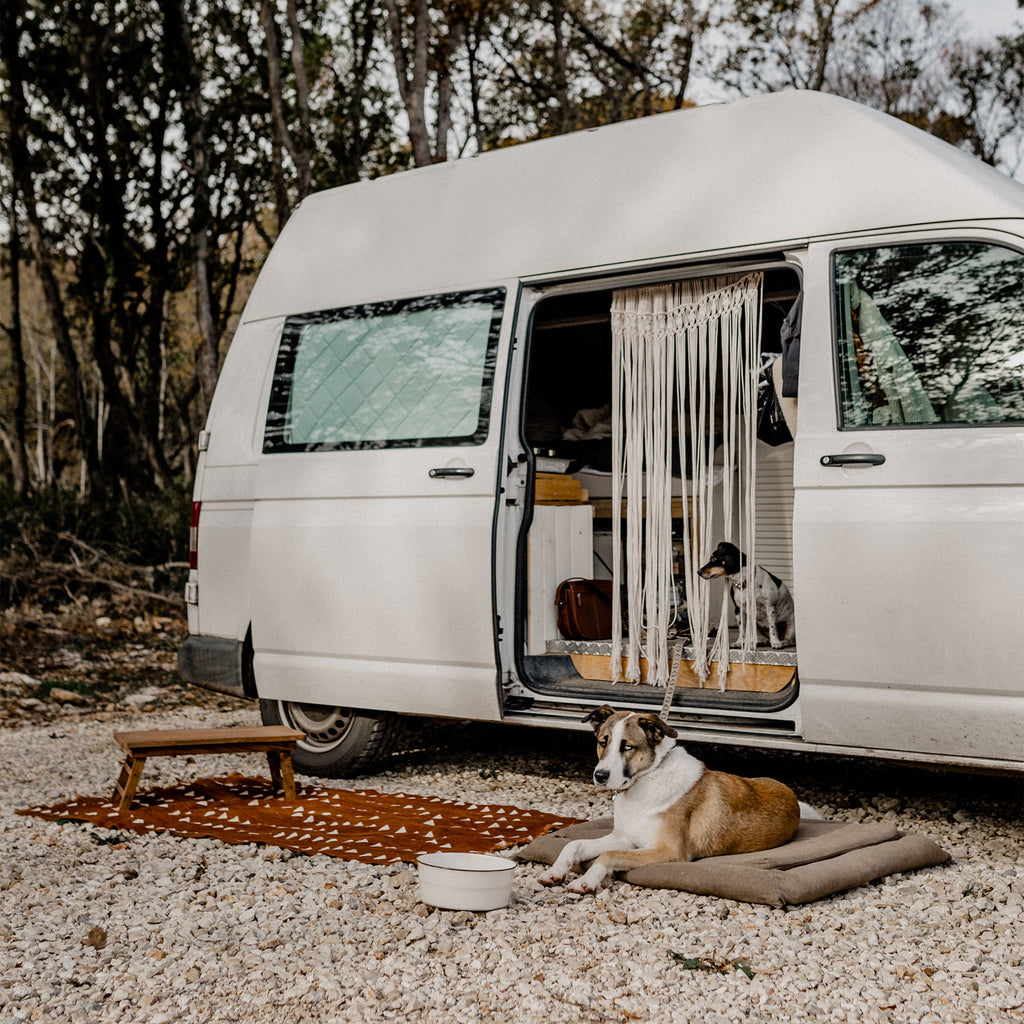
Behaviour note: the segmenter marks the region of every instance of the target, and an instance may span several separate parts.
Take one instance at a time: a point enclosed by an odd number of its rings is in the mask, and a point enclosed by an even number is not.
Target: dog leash
[[[666,691],[661,710],[660,717],[667,722],[678,680],[682,656],[683,644],[677,643],[673,649],[673,660],[672,669],[666,684]]]

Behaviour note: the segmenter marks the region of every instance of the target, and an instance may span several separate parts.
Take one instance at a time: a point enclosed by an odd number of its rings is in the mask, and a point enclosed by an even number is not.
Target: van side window
[[[504,288],[351,307],[287,318],[282,332],[264,437],[264,453],[365,448],[474,445],[486,439],[495,368],[495,358],[504,298]]]
[[[1024,253],[979,242],[947,242],[866,249],[836,253],[833,266],[841,424],[843,428],[1024,423]]]

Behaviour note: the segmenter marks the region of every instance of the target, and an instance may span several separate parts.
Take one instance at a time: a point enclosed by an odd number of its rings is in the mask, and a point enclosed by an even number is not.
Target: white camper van
[[[1024,186],[902,122],[835,97],[799,91],[649,117],[325,191],[305,199],[271,251],[240,320],[200,442],[187,599],[190,636],[178,655],[184,679],[259,701],[263,720],[305,730],[295,765],[308,774],[337,777],[365,770],[387,749],[400,716],[413,714],[574,729],[597,704],[664,712],[682,739],[858,755],[1012,772],[1024,772]],[[725,585],[697,572],[720,541],[731,541],[748,556],[735,593],[751,613],[784,583],[792,595],[795,641],[769,646],[738,626]],[[597,626],[569,623],[565,593],[596,607]]]

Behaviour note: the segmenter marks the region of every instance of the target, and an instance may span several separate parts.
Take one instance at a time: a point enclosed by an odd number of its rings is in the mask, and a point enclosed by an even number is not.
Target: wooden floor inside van
[[[796,671],[797,659],[795,648],[778,650],[760,648],[750,651],[732,650],[730,656],[730,665],[725,687],[727,691],[778,693],[792,682]],[[613,679],[611,663],[611,643],[607,641],[573,641],[557,639],[547,641],[547,653],[569,656],[581,679],[610,683],[625,682],[624,678]],[[693,647],[684,647],[676,685],[681,688],[720,689],[717,662],[711,663],[709,676],[703,684],[693,669],[695,654]],[[641,658],[641,683],[646,685],[648,664],[646,658]],[[670,641],[669,650],[671,660],[674,647]]]

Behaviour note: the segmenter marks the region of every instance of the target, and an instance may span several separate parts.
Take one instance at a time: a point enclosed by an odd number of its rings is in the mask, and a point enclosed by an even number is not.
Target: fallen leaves
[[[737,971],[745,975],[748,979],[752,979],[755,973],[747,961],[741,957],[730,960],[720,959],[714,955],[703,957],[690,957],[683,953],[669,950],[669,955],[680,964],[684,970],[696,970],[724,974],[731,970]]]

